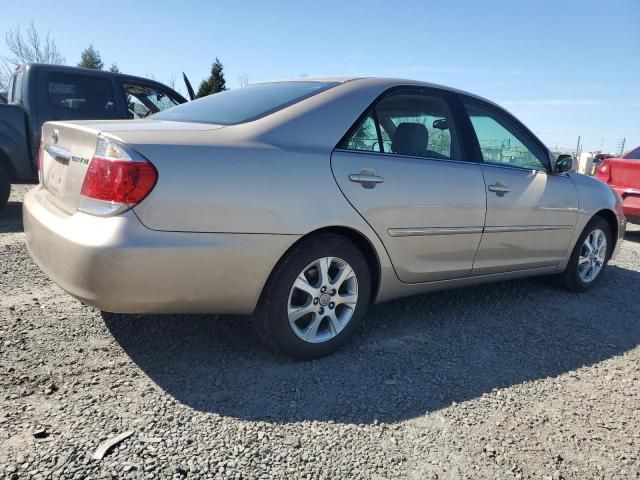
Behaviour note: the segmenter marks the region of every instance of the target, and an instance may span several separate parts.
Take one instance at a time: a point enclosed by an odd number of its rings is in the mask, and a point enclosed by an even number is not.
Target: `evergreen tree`
[[[202,81],[198,89],[197,98],[200,98],[215,93],[227,90],[226,84],[223,71],[223,66],[218,57],[217,56],[212,66],[210,77]]]
[[[86,49],[81,52],[81,60],[78,64],[79,67],[94,69],[98,70],[102,70],[104,66],[100,53],[90,44]]]
[[[110,72],[115,73],[120,73],[120,71],[117,65],[118,64],[114,62],[109,69]]]

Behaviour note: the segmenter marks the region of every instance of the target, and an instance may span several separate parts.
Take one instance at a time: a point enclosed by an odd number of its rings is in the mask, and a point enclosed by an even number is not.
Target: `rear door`
[[[366,112],[346,136],[332,155],[332,168],[338,184],[349,201],[375,230],[385,246],[400,280],[411,283],[457,278],[469,275],[480,240],[484,223],[486,198],[482,173],[479,164],[465,161],[463,134],[456,121],[457,106],[446,93],[430,89],[405,88],[388,92]]]
[[[487,211],[484,231],[473,269],[473,275],[489,274],[556,265],[564,259],[577,221],[578,200],[576,186],[567,174],[551,174],[548,151],[519,122],[503,111],[485,102],[470,98],[464,98],[463,103],[477,140],[475,154],[481,163],[487,194]]]

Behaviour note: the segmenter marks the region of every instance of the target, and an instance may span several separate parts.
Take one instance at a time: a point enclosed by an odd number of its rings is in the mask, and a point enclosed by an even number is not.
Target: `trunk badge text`
[[[89,163],[89,159],[75,156],[72,156],[71,159],[73,162],[77,162],[85,165]]]

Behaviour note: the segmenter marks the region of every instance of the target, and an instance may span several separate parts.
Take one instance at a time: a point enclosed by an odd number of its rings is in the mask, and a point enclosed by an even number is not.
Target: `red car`
[[[632,223],[640,224],[640,147],[628,152],[620,158],[611,158],[603,160],[596,170],[596,177],[610,186],[623,200],[623,209],[628,221]]]

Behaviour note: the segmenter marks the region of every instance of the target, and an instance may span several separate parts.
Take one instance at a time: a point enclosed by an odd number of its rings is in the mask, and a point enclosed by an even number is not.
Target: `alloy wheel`
[[[578,272],[581,280],[585,283],[590,283],[596,279],[603,267],[606,259],[607,247],[607,241],[605,233],[600,229],[595,229],[586,237],[580,251],[578,262]]]
[[[301,339],[310,343],[320,343],[325,342],[333,338],[343,330],[352,318],[358,301],[358,284],[356,275],[351,266],[345,261],[337,257],[322,257],[307,265],[299,274],[294,282],[289,295],[287,309],[289,324],[296,335]]]

